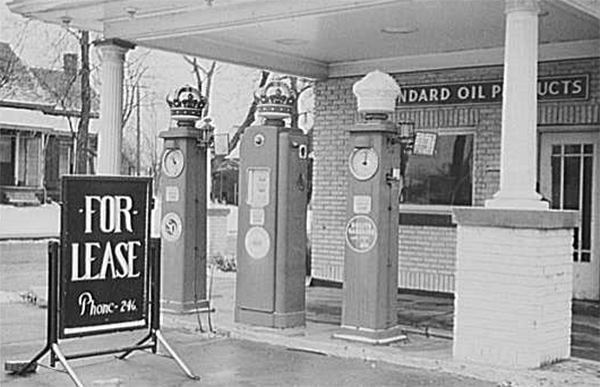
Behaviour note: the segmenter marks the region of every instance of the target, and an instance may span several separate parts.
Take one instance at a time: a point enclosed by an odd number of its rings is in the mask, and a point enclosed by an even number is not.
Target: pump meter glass
[[[374,176],[377,171],[379,162],[379,158],[376,152],[373,148],[358,148],[353,151],[350,157],[349,163],[351,172],[354,177],[359,180],[367,180]]]
[[[171,178],[176,177],[180,175],[184,168],[185,160],[184,155],[181,149],[171,149],[166,151],[163,158],[163,168],[166,175]]]

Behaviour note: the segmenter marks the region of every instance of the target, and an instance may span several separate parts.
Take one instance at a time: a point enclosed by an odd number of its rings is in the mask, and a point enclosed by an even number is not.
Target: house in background
[[[239,171],[239,158],[235,158],[220,160],[214,157],[212,168],[212,185],[211,200],[223,204],[234,205],[238,205],[238,193]]]
[[[63,58],[63,70],[28,68],[8,44],[0,42],[0,203],[19,205],[35,205],[50,199],[59,200],[60,192],[60,176],[71,172],[80,107],[80,77],[78,73],[78,59],[76,54],[65,54]],[[90,142],[88,149],[95,152],[97,141],[97,122],[99,107],[99,95],[92,89],[92,113],[90,123]],[[93,165],[88,165],[88,173],[94,173]]]

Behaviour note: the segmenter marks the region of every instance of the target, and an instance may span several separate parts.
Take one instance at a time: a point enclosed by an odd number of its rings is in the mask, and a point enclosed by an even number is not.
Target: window
[[[580,226],[574,229],[573,259],[576,262],[591,262],[592,201],[593,160],[593,144],[570,143],[552,145],[551,166],[552,198],[551,209],[579,210],[581,215]]]
[[[0,134],[0,185],[14,185],[14,161],[13,163],[14,155],[15,140],[11,135]]]
[[[434,156],[416,155],[409,155],[405,173],[405,181],[401,201],[408,204],[435,205],[472,205],[473,134],[440,134],[437,139]]]

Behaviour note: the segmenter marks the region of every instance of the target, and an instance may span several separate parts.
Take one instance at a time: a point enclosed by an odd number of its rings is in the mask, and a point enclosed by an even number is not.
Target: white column
[[[134,46],[127,42],[114,39],[109,39],[96,44],[101,51],[102,63],[102,78],[99,137],[98,142],[98,161],[97,174],[120,175],[121,159],[122,137],[123,85],[125,53]]]
[[[538,38],[538,0],[506,0],[506,23],[503,98],[500,179],[500,189],[491,200],[486,201],[486,207],[499,208],[548,209],[548,203],[541,201],[541,195],[536,193],[537,121],[537,82]]]
[[[20,162],[21,154],[20,156],[21,142],[21,131],[17,131],[16,135],[15,146],[15,154],[14,173],[14,177],[13,181],[15,186],[17,186],[19,182],[20,166]]]

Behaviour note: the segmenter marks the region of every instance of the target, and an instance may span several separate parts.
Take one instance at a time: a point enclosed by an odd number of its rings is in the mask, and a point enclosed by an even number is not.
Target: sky
[[[60,69],[62,65],[62,55],[67,52],[78,53],[79,49],[74,39],[59,26],[51,25],[36,21],[28,21],[19,15],[11,13],[4,0],[0,6],[0,41],[8,43],[28,66]],[[142,48],[139,47],[127,54],[130,59],[146,55],[145,64],[149,67],[142,82],[147,93],[152,96],[153,103],[146,103],[142,111],[142,131],[159,132],[165,130],[171,125],[168,107],[165,101],[166,96],[173,93],[176,89],[187,84],[195,85],[195,79],[190,65],[186,63],[180,54]],[[211,96],[211,117],[216,128],[216,133],[234,133],[236,125],[242,122],[257,86],[259,75],[259,70],[228,64],[219,64],[213,83],[213,92]],[[91,59],[99,62],[99,53],[94,52]],[[203,63],[209,64],[210,60]]]

